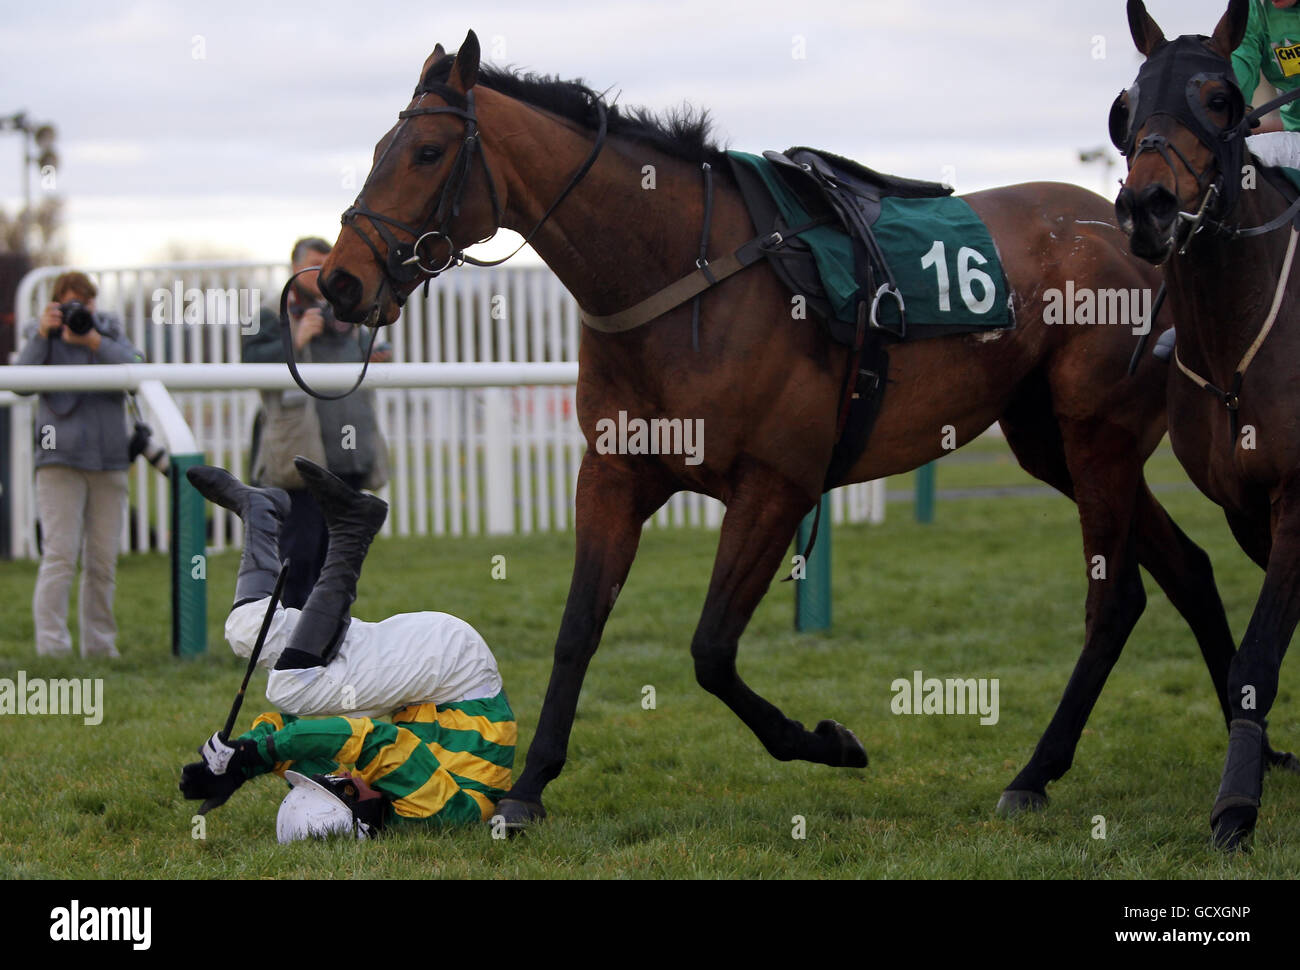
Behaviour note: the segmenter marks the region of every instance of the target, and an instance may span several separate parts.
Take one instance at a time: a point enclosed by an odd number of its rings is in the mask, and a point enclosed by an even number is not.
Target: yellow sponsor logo
[[[1300,44],[1275,48],[1275,56],[1284,77],[1292,77],[1300,75]]]

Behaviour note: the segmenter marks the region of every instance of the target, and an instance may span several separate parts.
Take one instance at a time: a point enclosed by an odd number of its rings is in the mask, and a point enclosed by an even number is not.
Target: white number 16
[[[991,277],[982,270],[975,268],[971,264],[985,265],[989,261],[978,251],[969,247],[961,247],[957,259],[957,273],[960,292],[964,304],[973,314],[985,314],[992,308],[996,298],[995,286]],[[938,304],[940,312],[951,312],[950,279],[944,241],[937,241],[921,260],[921,269],[936,268],[939,295]],[[981,291],[980,298],[976,298],[972,287],[976,283]]]

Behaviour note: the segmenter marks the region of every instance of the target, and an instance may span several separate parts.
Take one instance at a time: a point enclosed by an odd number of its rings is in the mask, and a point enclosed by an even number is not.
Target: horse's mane
[[[642,107],[625,107],[615,104],[607,108],[608,133],[642,142],[671,156],[695,163],[709,162],[714,168],[724,170],[724,150],[712,138],[712,122],[707,110],[694,108],[687,104],[667,111],[661,115]],[[553,76],[500,68],[481,64],[476,83],[507,96],[562,117],[595,132],[598,123],[592,102],[601,96],[579,80],[566,80]],[[434,63],[423,78],[422,85],[447,84],[455,57],[449,54]]]

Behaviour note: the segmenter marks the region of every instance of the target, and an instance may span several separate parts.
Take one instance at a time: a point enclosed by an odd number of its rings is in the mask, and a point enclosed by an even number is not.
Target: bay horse
[[[674,492],[689,490],[718,498],[726,505],[712,576],[691,647],[697,681],[738,715],[774,758],[850,767],[867,765],[866,749],[849,729],[829,719],[808,730],[748,687],[736,669],[739,638],[785,558],[798,524],[818,502],[832,452],[849,354],[812,321],[792,322],[790,296],[765,262],[704,292],[697,322],[688,302],[660,314],[652,323],[614,334],[583,327],[576,401],[579,424],[588,443],[576,487],[576,557],[545,699],[524,769],[498,810],[512,831],[544,817],[542,791],[562,770],[581,685],[637,550],[642,525]],[[1046,785],[1068,771],[1085,722],[1146,601],[1138,564],[1146,567],[1193,629],[1227,719],[1226,679],[1234,647],[1208,558],[1172,521],[1144,483],[1143,464],[1165,434],[1164,367],[1148,361],[1126,378],[1132,339],[1128,328],[1047,326],[1042,309],[1050,288],[1152,289],[1157,271],[1129,255],[1108,201],[1075,186],[1035,182],[967,195],[998,246],[1017,309],[1017,327],[994,336],[944,337],[890,348],[890,381],[870,444],[838,485],[902,473],[942,456],[945,425],[965,444],[998,421],[1024,469],[1076,500],[1083,532],[1085,565],[1104,557],[1105,571],[1090,568],[1084,648],[1058,707],[1032,757],[998,801],[1004,814],[1047,804]],[[423,65],[412,101],[376,146],[373,167],[320,274],[321,288],[341,320],[392,323],[416,286],[460,262],[478,263],[454,243],[481,240],[504,226],[521,232],[571,293],[586,318],[617,314],[693,269],[706,208],[700,167],[707,161],[715,172],[708,254],[730,253],[755,231],[704,115],[655,116],[608,106],[583,84],[483,66],[473,31],[455,55],[437,46]],[[602,454],[596,447],[598,421],[623,413],[645,419],[704,419],[708,444],[698,465],[679,456]]]
[[[1120,96],[1112,110],[1112,136],[1129,157],[1129,173],[1115,205],[1133,253],[1162,268],[1177,329],[1175,369],[1168,382],[1168,421],[1174,452],[1200,490],[1222,507],[1237,543],[1266,574],[1250,623],[1229,671],[1230,734],[1221,785],[1210,816],[1214,842],[1224,848],[1239,848],[1255,828],[1269,754],[1265,739],[1266,718],[1277,695],[1280,665],[1300,615],[1300,401],[1294,376],[1300,354],[1300,307],[1291,269],[1297,237],[1295,191],[1249,152],[1243,138],[1252,125],[1229,61],[1247,31],[1248,0],[1233,0],[1210,37],[1188,35],[1170,42],[1139,0],[1128,0],[1128,18],[1134,42],[1146,59],[1136,88]]]

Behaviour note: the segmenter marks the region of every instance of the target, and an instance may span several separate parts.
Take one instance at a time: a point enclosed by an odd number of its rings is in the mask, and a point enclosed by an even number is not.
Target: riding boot
[[[223,469],[211,466],[197,466],[187,469],[187,479],[208,500],[238,514],[244,525],[244,543],[236,586],[233,609],[245,604],[270,597],[274,591],[280,568],[278,545],[281,525],[290,510],[290,500],[286,492],[278,488],[259,488],[246,485]]]
[[[384,501],[353,489],[323,468],[299,456],[294,464],[322,510],[328,530],[328,548],[321,572],[302,610],[287,646],[277,662],[276,669],[301,669],[328,665],[340,648],[350,622],[350,608],[355,599],[361,568],[371,542],[385,521],[388,507]]]

